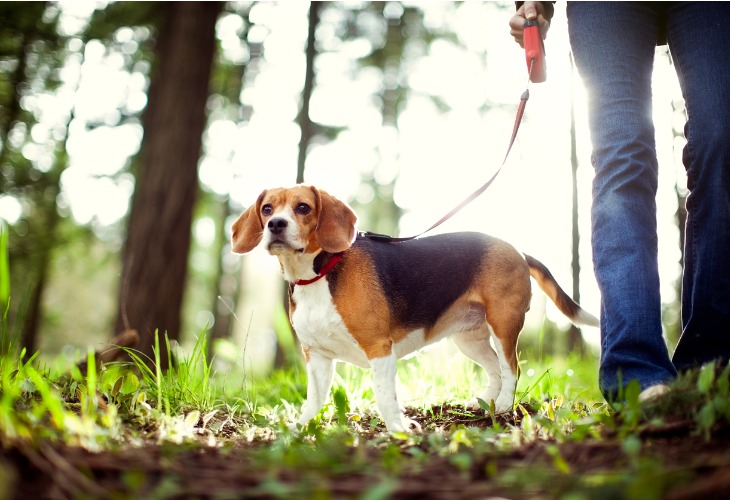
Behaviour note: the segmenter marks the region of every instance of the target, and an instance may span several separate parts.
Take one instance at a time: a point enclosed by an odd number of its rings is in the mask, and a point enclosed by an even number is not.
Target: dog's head
[[[334,253],[344,251],[350,247],[355,238],[356,215],[349,206],[324,191],[311,186],[298,185],[292,188],[279,188],[262,191],[255,203],[245,210],[232,226],[232,250],[237,253],[247,253],[261,243],[273,255],[282,255],[304,253],[315,253],[320,249]]]

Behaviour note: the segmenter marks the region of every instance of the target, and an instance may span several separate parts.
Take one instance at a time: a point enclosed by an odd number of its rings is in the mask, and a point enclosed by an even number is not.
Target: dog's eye
[[[273,211],[273,209],[272,205],[268,204],[262,206],[261,212],[263,216],[268,216],[272,215]]]
[[[310,213],[311,209],[312,208],[308,205],[304,203],[299,203],[296,208],[296,212],[303,215]]]

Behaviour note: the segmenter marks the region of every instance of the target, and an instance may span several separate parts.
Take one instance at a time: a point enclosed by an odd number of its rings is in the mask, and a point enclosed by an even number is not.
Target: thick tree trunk
[[[206,109],[211,71],[216,46],[215,25],[223,4],[218,2],[174,2],[159,5],[165,9],[166,24],[160,27],[154,70],[151,80],[147,108],[144,118],[145,134],[134,198],[129,219],[127,238],[124,251],[119,310],[116,322],[115,334],[131,328],[137,330],[140,336],[139,351],[153,359],[154,334],[158,330],[162,340],[165,331],[172,340],[179,337],[184,286],[186,281],[193,211],[198,189],[197,167],[201,148],[201,140],[206,120]],[[163,346],[160,355],[163,368],[169,363]]]

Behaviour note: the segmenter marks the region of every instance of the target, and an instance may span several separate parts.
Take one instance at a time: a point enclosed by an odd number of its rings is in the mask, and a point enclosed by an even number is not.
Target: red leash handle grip
[[[523,27],[523,40],[525,51],[526,61],[530,79],[534,83],[540,83],[546,81],[546,72],[545,51],[543,41],[538,24],[536,20],[525,20]]]

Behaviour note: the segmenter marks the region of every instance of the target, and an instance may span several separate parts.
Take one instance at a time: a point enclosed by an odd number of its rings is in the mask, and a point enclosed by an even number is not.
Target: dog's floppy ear
[[[348,249],[354,240],[357,217],[349,206],[325,192],[314,187],[310,187],[316,196],[319,212],[318,220],[315,232],[317,242],[322,249],[328,252],[337,253]]]
[[[262,191],[255,204],[249,206],[235,222],[232,226],[232,248],[233,252],[241,254],[249,252],[259,244],[263,235],[263,226],[260,215],[261,205],[263,201],[266,191]]]

